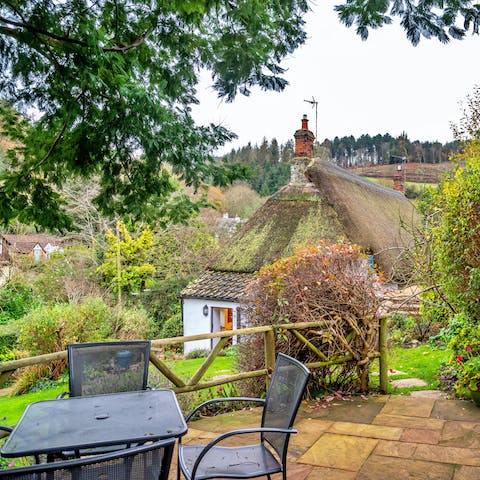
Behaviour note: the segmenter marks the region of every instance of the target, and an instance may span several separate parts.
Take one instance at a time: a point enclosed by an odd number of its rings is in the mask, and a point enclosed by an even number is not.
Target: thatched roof
[[[244,225],[212,263],[207,273],[195,282],[197,291],[205,288],[213,273],[229,275],[227,283],[243,282],[246,274],[251,274],[280,258],[290,256],[299,248],[325,240],[329,242],[345,241],[360,245],[366,252],[372,253],[381,270],[390,275],[397,266],[397,260],[403,248],[412,239],[401,224],[411,225],[419,220],[412,203],[399,192],[381,186],[346,171],[323,159],[315,159],[305,173],[311,183],[287,185],[274,194]],[[187,297],[189,286],[181,295]]]
[[[410,238],[401,228],[402,221],[410,225],[417,218],[412,204],[402,194],[391,189],[380,186],[337,167],[327,160],[316,159],[308,169],[307,174],[312,185],[287,185],[271,197],[249,220],[234,237],[230,243],[211,265],[211,270],[233,272],[252,273],[282,257],[290,256],[300,247],[326,240],[330,242],[345,241],[361,245],[367,251],[371,251],[383,271],[390,272],[400,252],[400,248]]]
[[[418,224],[420,220],[414,205],[401,193],[389,188],[383,187],[370,181],[346,171],[325,160],[316,159],[314,164],[308,168],[306,173],[309,179],[317,186],[323,197],[328,198],[346,232],[349,241],[370,250],[374,254],[376,262],[384,272],[391,273],[394,267],[401,267],[398,263],[398,258],[404,248],[412,242],[411,227]]]
[[[212,265],[212,270],[248,273],[254,272],[280,258],[292,255],[298,247],[316,243],[323,238],[335,242],[339,235],[344,236],[343,228],[334,210],[315,187],[307,186],[289,185],[284,187],[268,199],[266,203],[259,209],[255,213],[238,232],[229,244]]]

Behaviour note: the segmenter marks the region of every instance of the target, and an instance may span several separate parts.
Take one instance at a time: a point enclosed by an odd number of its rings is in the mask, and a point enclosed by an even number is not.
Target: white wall
[[[213,314],[212,307],[225,308],[233,308],[233,329],[237,329],[237,310],[238,304],[233,302],[205,300],[203,299],[183,299],[183,330],[185,336],[198,334],[211,333],[212,330]],[[194,350],[201,349],[206,349],[210,350],[212,347],[212,343],[211,339],[207,339],[188,342],[184,343],[184,355]],[[203,308],[206,304],[209,308],[207,317],[203,313]],[[215,322],[216,326],[213,331],[218,331],[218,322]]]

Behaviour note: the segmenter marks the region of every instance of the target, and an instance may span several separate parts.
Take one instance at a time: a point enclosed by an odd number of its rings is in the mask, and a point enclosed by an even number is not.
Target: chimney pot
[[[302,127],[300,128],[304,129],[308,129],[308,119],[306,114],[304,114],[302,120]]]
[[[306,114],[304,114],[302,120],[302,124],[301,129],[297,130],[294,135],[295,141],[295,157],[306,157],[313,158],[313,145],[315,137],[313,133],[308,129],[308,119]]]

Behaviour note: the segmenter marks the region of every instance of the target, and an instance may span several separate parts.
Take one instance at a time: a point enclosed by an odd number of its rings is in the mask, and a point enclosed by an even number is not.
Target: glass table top
[[[128,443],[137,443],[181,436],[186,433],[187,428],[173,390],[146,390],[135,392],[127,392],[104,395],[84,396],[36,402],[29,405],[16,426],[1,449],[1,454],[6,457],[24,456]]]

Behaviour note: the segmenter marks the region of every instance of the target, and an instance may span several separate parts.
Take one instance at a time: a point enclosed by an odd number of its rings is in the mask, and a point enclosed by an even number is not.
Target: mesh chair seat
[[[199,480],[210,478],[220,471],[223,477],[242,478],[251,478],[281,472],[282,466],[270,451],[264,444],[258,444],[236,447],[225,447],[219,446],[206,453],[201,462],[194,477]],[[186,445],[182,447],[182,455],[180,459],[182,469],[191,477],[193,466],[198,457],[205,447],[205,445]]]
[[[167,480],[175,439],[171,439],[165,441],[157,442],[112,453],[84,458],[47,463],[24,467],[0,470],[0,480]]]

